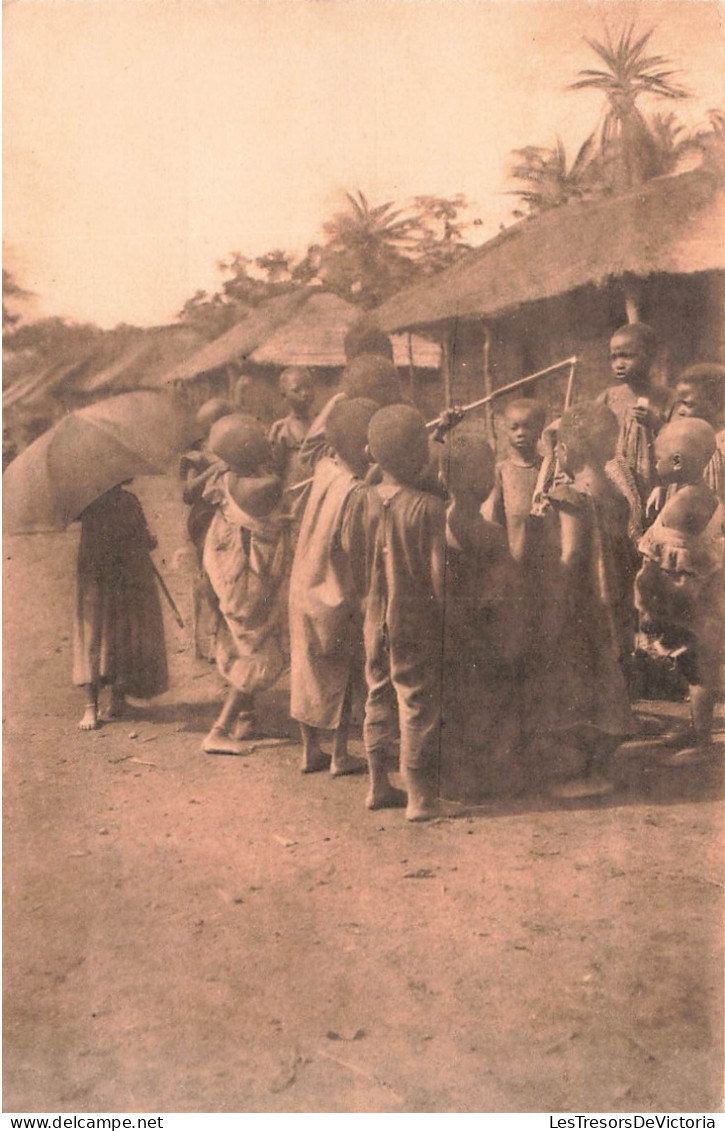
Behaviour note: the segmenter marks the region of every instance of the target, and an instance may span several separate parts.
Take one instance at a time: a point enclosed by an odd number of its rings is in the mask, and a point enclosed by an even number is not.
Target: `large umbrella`
[[[67,415],[22,452],[8,467],[3,476],[3,513],[4,531],[7,535],[62,530],[92,502],[114,486],[135,476],[161,473],[195,439],[195,426],[190,411],[167,393],[148,390],[129,393],[98,402]]]

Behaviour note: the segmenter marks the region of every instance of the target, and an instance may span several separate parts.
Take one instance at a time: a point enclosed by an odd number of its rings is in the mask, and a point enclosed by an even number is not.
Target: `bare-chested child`
[[[671,657],[689,684],[693,745],[687,746],[665,760],[672,765],[694,764],[711,754],[714,705],[719,684],[725,644],[725,618],[723,606],[723,543],[720,531],[713,531],[710,523],[718,505],[717,497],[703,480],[703,474],[716,449],[715,433],[706,420],[677,417],[662,429],[656,443],[658,475],[664,487],[677,487],[639,544],[644,561],[636,580],[636,601],[640,614],[641,642],[650,654]]]
[[[221,462],[206,488],[205,496],[216,508],[205,542],[204,567],[218,600],[221,618],[216,640],[216,661],[219,672],[229,687],[221,712],[204,741],[203,750],[209,754],[245,754],[244,742],[256,734],[255,695],[275,683],[283,668],[281,591],[288,568],[288,536],[280,505],[281,480],[270,472],[271,456],[264,429],[253,417],[236,413],[219,420],[210,431],[209,447]]]
[[[365,489],[363,480],[370,463],[366,453],[368,423],[379,407],[373,400],[344,399],[335,404],[326,421],[326,437],[336,455],[324,457],[317,464],[297,543],[290,581],[289,617],[291,648],[291,716],[299,722],[303,746],[302,773],[311,773],[329,768],[333,777],[364,772],[366,762],[348,753],[348,735],[355,680],[363,670],[362,605],[366,584],[364,567],[365,549],[358,544],[346,545],[343,536],[346,512],[353,495]],[[331,756],[321,749],[321,735],[334,731]]]
[[[656,435],[666,420],[670,402],[670,392],[664,387],[653,383],[651,372],[657,349],[657,340],[654,330],[646,323],[630,323],[619,328],[611,338],[610,347],[611,364],[616,383],[605,390],[597,399],[614,413],[618,423],[618,438],[614,454],[632,476],[639,507],[644,508],[651,492],[657,483],[654,443]]]
[[[438,749],[441,706],[441,651],[445,556],[445,509],[443,501],[416,486],[429,461],[428,438],[423,418],[414,408],[399,404],[382,408],[371,418],[368,434],[369,451],[381,470],[381,481],[368,490],[368,529],[370,536],[370,579],[365,616],[366,679],[368,689],[365,712],[364,739],[371,784],[366,803],[370,810],[405,805],[409,821],[426,821],[437,814]],[[400,768],[408,794],[393,788],[388,775],[388,760],[396,735],[396,705],[400,734]]]
[[[553,786],[555,795],[570,798],[606,793],[613,788],[608,776],[612,755],[633,726],[622,660],[629,646],[629,594],[616,549],[627,531],[628,503],[612,484],[605,470],[617,443],[618,425],[614,414],[602,404],[584,403],[566,411],[559,422],[557,453],[560,467],[572,482],[553,485],[547,493],[559,547],[558,560],[543,584],[538,599],[543,604],[548,650],[536,685],[528,685],[531,702],[526,706],[538,735],[542,758],[555,764],[567,749],[576,756],[578,776]]]
[[[539,402],[529,399],[517,399],[507,403],[502,414],[503,429],[509,453],[496,467],[494,487],[482,510],[483,517],[497,523],[506,530],[511,555],[517,562],[523,562],[530,547],[532,535],[537,525],[531,514],[532,502],[542,460],[538,450],[538,444],[545,422],[545,407]]]
[[[675,387],[675,401],[670,419],[678,417],[693,417],[702,419],[712,426],[716,434],[716,450],[704,471],[704,480],[718,498],[719,502],[725,506],[725,419],[725,366],[717,363],[701,363],[687,368],[680,376]]]
[[[311,423],[315,392],[312,374],[305,366],[291,366],[282,371],[279,381],[280,392],[289,408],[288,414],[272,424],[269,436],[275,470],[282,480],[285,492],[305,478],[307,474],[299,465],[299,454]]]

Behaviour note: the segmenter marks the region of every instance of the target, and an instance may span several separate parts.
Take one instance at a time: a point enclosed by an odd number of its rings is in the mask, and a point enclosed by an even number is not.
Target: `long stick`
[[[152,559],[151,564],[162,591],[167,600],[178,626],[184,630],[185,624],[169,590],[162,576]]]
[[[577,363],[577,357],[573,356],[560,362],[494,390],[493,392],[478,400],[463,406],[457,411],[464,415],[478,408],[491,403],[497,398],[508,393],[525,386],[559,369],[569,366],[571,370],[570,381],[573,381],[573,370]],[[444,422],[445,417],[439,417],[427,423],[426,428],[432,432]]]

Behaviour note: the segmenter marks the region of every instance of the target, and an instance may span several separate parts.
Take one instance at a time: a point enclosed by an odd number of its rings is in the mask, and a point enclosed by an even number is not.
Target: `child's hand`
[[[651,425],[652,421],[652,415],[648,407],[639,405],[635,405],[632,410],[633,416],[636,421],[643,425]]]
[[[560,424],[560,417],[550,423],[543,431],[541,437],[541,443],[544,454],[553,457],[558,439],[558,432]]]
[[[645,508],[645,518],[648,523],[652,523],[662,509],[665,501],[665,488],[658,486],[653,489],[647,500]]]

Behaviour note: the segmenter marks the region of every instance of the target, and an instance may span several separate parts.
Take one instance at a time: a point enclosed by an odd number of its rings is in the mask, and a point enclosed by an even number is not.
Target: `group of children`
[[[256,694],[275,684],[290,652],[290,715],[300,726],[303,773],[329,770],[334,777],[369,772],[368,808],[404,807],[409,821],[425,821],[436,815],[439,795],[466,798],[545,785],[558,796],[571,797],[608,792],[612,756],[625,737],[635,734],[628,684],[634,648],[678,668],[690,687],[694,740],[674,755],[681,764],[710,756],[713,712],[722,658],[722,495],[725,445],[712,426],[720,423],[725,372],[719,366],[696,366],[684,374],[673,395],[650,381],[656,343],[650,327],[631,323],[613,335],[611,353],[615,383],[595,402],[579,402],[545,428],[545,408],[533,399],[509,400],[497,420],[507,454],[497,462],[480,419],[453,423],[442,444],[431,440],[422,415],[405,401],[386,338],[374,329],[357,336],[339,391],[312,422],[314,388],[309,372],[296,366],[282,373],[281,390],[291,411],[267,433],[255,418],[215,401],[204,406],[198,419],[208,435],[204,448],[184,464],[185,492],[198,559],[197,596],[216,623],[213,655],[230,690],[203,747],[208,754],[243,754],[260,726],[254,712]],[[347,750],[353,706],[362,686],[364,761]],[[398,765],[406,788],[400,791],[389,778]]]

